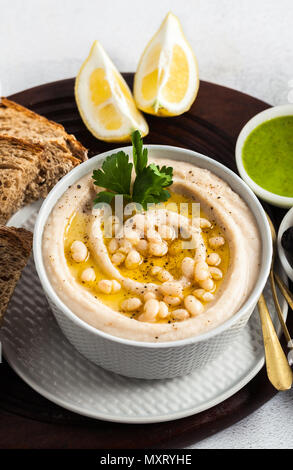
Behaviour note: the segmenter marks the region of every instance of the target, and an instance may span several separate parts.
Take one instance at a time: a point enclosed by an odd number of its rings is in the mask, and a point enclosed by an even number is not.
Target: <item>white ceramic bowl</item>
[[[97,155],[73,170],[60,181],[49,194],[41,207],[36,223],[34,233],[34,256],[36,268],[44,290],[55,317],[66,337],[81,353],[94,363],[114,372],[127,376],[139,378],[154,379],[171,378],[189,373],[193,370],[202,366],[216,358],[235,339],[247,322],[265,285],[269,272],[272,253],[272,248],[270,230],[263,208],[256,197],[246,184],[234,173],[219,163],[198,153],[180,148],[156,145],[147,146],[150,156],[160,156],[177,161],[185,161],[210,170],[228,183],[246,202],[255,216],[262,241],[262,253],[259,277],[249,297],[239,311],[227,321],[218,327],[202,335],[177,341],[162,343],[148,343],[118,338],[98,330],[89,325],[80,319],[61,301],[48,280],[42,256],[42,238],[44,226],[49,215],[58,200],[68,187],[85,175],[94,170],[112,151]],[[127,152],[132,159],[132,147],[124,147],[123,151]]]
[[[283,267],[287,275],[293,283],[293,269],[289,263],[284,250],[281,243],[281,239],[283,234],[288,228],[293,226],[293,206],[286,214],[282,221],[279,228],[277,240],[279,257]]]
[[[242,178],[261,199],[275,206],[286,208],[289,208],[293,206],[293,197],[286,197],[278,195],[266,190],[260,186],[253,180],[249,176],[244,167],[242,157],[242,150],[246,139],[253,130],[262,123],[271,119],[283,116],[293,115],[293,104],[286,105],[283,105],[270,108],[256,115],[248,121],[241,131],[237,139],[235,152],[237,168]]]

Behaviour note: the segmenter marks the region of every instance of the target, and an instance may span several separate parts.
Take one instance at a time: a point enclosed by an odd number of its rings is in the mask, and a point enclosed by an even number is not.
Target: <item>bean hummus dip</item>
[[[91,173],[67,189],[50,214],[43,235],[43,257],[49,279],[59,298],[80,318],[92,326],[111,335],[136,341],[151,342],[163,342],[179,340],[204,333],[223,323],[239,310],[249,295],[258,277],[261,252],[261,242],[254,216],[243,200],[222,180],[211,172],[188,163],[156,158],[153,163],[173,168],[173,183],[169,189],[171,196],[167,201],[143,211],[133,210],[119,218],[115,213],[109,214],[102,208],[95,208],[92,200],[101,189],[94,186]]]

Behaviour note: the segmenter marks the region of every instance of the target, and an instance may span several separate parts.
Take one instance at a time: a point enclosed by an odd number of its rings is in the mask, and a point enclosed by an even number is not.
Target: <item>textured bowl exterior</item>
[[[62,332],[49,306],[35,268],[34,261],[30,259],[17,285],[0,331],[0,337],[5,358],[19,376],[36,391],[53,402],[72,411],[97,419],[127,423],[144,423],[169,421],[199,413],[220,403],[238,391],[252,379],[264,364],[264,353],[261,327],[257,307],[235,342],[211,362],[187,375],[169,380],[141,380],[116,374],[94,364],[78,351]],[[281,327],[276,313],[268,280],[264,293],[276,330],[280,334]],[[17,226],[21,225],[30,230],[32,229],[32,212],[27,215],[27,207],[14,216],[12,225]],[[24,413],[31,412],[31,406],[35,411],[35,415],[39,420],[40,412],[39,404],[34,405],[21,395],[23,389],[20,387],[19,401],[23,398],[20,408]],[[41,414],[53,419],[64,416],[58,409],[48,414],[46,402],[46,410],[42,409]],[[281,306],[285,320],[287,315],[287,302],[278,292]],[[16,396],[13,389],[11,396],[7,397],[8,406]],[[226,406],[220,409],[220,413],[225,414]],[[281,269],[277,269],[278,274],[282,275]]]
[[[218,357],[232,342],[236,341],[238,336],[246,324],[254,308],[248,311],[238,322],[233,324],[230,328],[209,339],[194,343],[185,344],[177,347],[151,348],[145,346],[141,343],[136,346],[116,342],[82,329],[70,319],[48,298],[49,304],[60,327],[65,335],[81,354],[94,363],[110,371],[133,378],[150,379],[159,379],[172,378],[189,374],[194,370],[204,366]]]
[[[61,302],[48,280],[42,257],[42,235],[44,226],[49,215],[57,201],[69,185],[73,184],[80,178],[91,171],[106,157],[114,151],[107,152],[92,158],[73,170],[60,181],[47,197],[39,213],[34,232],[34,256],[36,268],[43,288],[51,308],[60,327],[65,335],[81,354],[94,363],[110,371],[133,378],[154,379],[172,378],[185,375],[204,366],[219,356],[234,341],[245,326],[254,309],[258,299],[265,285],[269,272],[272,254],[272,248],[270,230],[265,213],[256,197],[245,183],[231,171],[216,161],[195,152],[170,146],[150,145],[148,149],[150,154],[170,158],[176,161],[186,161],[210,170],[227,182],[246,202],[255,215],[262,240],[262,256],[259,277],[252,292],[242,308],[227,321],[218,327],[203,335],[169,343],[146,343],[121,339],[114,337],[96,329],[81,320],[69,310],[67,306]],[[124,147],[123,150],[131,154],[131,147]]]

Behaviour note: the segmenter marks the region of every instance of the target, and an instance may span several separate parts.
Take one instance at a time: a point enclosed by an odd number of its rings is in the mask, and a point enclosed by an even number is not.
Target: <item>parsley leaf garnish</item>
[[[121,151],[118,153],[108,156],[103,163],[102,168],[94,171],[92,177],[94,180],[94,184],[107,189],[107,191],[103,191],[97,194],[97,196],[94,201],[96,203],[105,202],[110,203],[115,194],[121,194],[130,197],[130,187],[133,164],[129,162],[129,157],[125,152]]]
[[[96,204],[101,203],[106,203],[111,204],[112,200],[115,196],[115,194],[114,192],[106,191],[102,191],[100,192],[99,192],[94,200],[95,205]]]
[[[94,184],[106,189],[97,194],[94,203],[110,203],[116,194],[121,194],[126,198],[140,204],[147,210],[147,203],[157,203],[166,201],[170,197],[170,193],[165,188],[172,184],[173,168],[164,166],[161,168],[153,163],[147,166],[148,160],[148,150],[143,147],[143,142],[139,132],[137,130],[132,133],[133,157],[134,167],[136,174],[131,195],[131,177],[133,166],[125,152],[121,151],[106,158],[101,169],[94,171],[92,176],[94,180]]]
[[[170,197],[170,193],[163,188],[170,185],[170,180],[168,175],[161,173],[157,166],[153,165],[149,165],[136,177],[133,188],[133,192],[132,197],[133,201],[139,203],[146,209],[148,203],[157,203],[165,201]],[[167,185],[167,177],[169,183]]]
[[[138,175],[143,171],[147,164],[148,158],[148,151],[145,147],[143,150],[143,142],[139,132],[137,130],[132,133],[133,156],[134,165],[137,176]]]

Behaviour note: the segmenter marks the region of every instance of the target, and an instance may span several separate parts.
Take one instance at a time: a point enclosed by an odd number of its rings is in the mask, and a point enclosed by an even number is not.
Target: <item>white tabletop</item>
[[[199,62],[200,78],[240,90],[275,105],[293,102],[293,5],[292,0],[125,0],[0,0],[0,80],[2,84],[2,94],[7,95],[46,82],[75,76],[93,41],[98,38],[120,71],[134,71],[144,47],[166,14],[170,10],[179,17]],[[191,447],[197,448],[293,448],[293,423],[292,391],[279,394],[257,411],[237,424]]]

